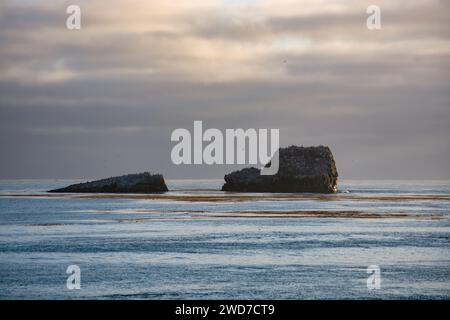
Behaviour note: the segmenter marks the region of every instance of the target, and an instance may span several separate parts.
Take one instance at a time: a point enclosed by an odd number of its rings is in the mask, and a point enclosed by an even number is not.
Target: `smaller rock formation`
[[[333,193],[337,191],[337,179],[338,175],[334,159],[330,149],[326,146],[306,147],[291,146],[291,147],[279,149],[279,170],[277,174],[273,175],[261,175],[260,169],[254,168],[247,168],[224,175],[225,183],[222,188],[222,191],[244,192],[282,192],[295,193],[299,192],[320,193]]]
[[[169,191],[162,175],[158,174],[153,175],[147,172],[143,172],[145,173],[131,174],[115,177],[71,185],[67,187],[48,191],[48,192],[61,193],[159,193]]]

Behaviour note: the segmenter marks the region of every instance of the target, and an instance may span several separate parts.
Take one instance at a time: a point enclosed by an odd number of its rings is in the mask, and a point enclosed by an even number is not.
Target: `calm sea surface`
[[[163,195],[86,195],[46,194],[46,190],[78,182],[73,180],[2,180],[0,184],[0,299],[7,299],[219,299],[450,299],[450,182],[422,181],[341,181],[337,195],[289,194],[240,194],[220,192],[221,180],[168,180],[171,191]],[[79,265],[81,272],[81,290],[69,290],[66,286],[68,265]],[[367,283],[369,265],[378,265],[381,272],[381,289],[369,291]]]

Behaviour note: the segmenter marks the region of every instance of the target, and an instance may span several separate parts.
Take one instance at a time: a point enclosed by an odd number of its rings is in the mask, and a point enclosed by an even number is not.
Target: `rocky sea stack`
[[[169,191],[162,175],[158,174],[153,175],[147,172],[143,172],[145,173],[131,174],[103,179],[84,183],[74,184],[64,188],[51,190],[48,192],[61,193],[159,193]]]
[[[295,193],[299,192],[322,193],[333,193],[337,191],[337,179],[338,175],[333,155],[328,146],[306,147],[291,146],[279,149],[279,170],[277,174],[273,175],[260,175],[260,169],[254,168],[247,168],[233,172],[224,176],[225,183],[222,188],[222,191],[244,192],[284,192]]]

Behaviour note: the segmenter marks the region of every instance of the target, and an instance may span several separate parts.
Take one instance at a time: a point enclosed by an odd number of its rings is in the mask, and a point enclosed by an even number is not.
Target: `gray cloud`
[[[21,1],[5,1],[0,7],[0,178],[99,177],[142,170],[160,171],[169,177],[220,177],[231,168],[215,167],[177,167],[170,164],[170,132],[177,127],[192,128],[193,120],[204,120],[204,127],[231,128],[280,128],[282,144],[330,145],[336,156],[341,178],[450,178],[450,119],[448,3],[444,1],[391,2],[381,1],[383,29],[375,32],[365,29],[365,2],[331,2],[322,8],[310,1],[298,1],[298,7],[287,1],[246,3],[234,6],[224,3],[186,2],[170,5],[115,0],[108,5],[102,2],[80,1],[84,18],[81,32],[69,32],[64,27],[66,1],[39,1],[25,4]]]

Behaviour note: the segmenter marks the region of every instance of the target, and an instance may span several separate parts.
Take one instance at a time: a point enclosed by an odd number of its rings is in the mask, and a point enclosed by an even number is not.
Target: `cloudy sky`
[[[147,170],[160,172],[169,178],[221,178],[231,167],[175,166],[170,162],[170,133],[177,128],[192,129],[194,120],[202,120],[205,128],[280,128],[280,145],[328,145],[333,150],[341,179],[450,179],[450,2],[434,0],[369,0],[326,1],[322,0],[193,0],[161,1],[112,0],[106,1],[0,0],[0,178],[93,178]],[[82,12],[82,30],[69,32],[66,27],[66,7],[71,4],[80,5]],[[377,4],[382,10],[382,30],[372,31],[366,28],[366,7]]]

